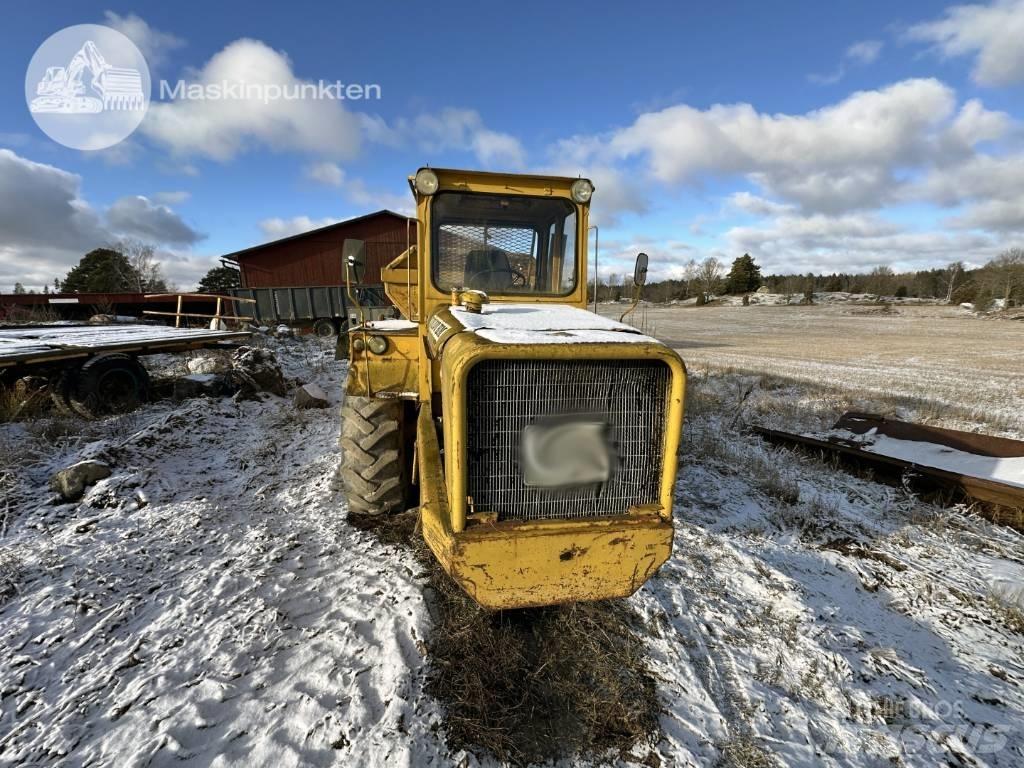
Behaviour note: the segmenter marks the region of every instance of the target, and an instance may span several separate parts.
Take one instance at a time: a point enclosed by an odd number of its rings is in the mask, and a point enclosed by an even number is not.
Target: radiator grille
[[[624,514],[631,505],[657,503],[659,495],[664,432],[670,370],[660,361],[548,360],[496,360],[481,362],[470,371],[468,383],[467,489],[477,511],[496,512],[499,520],[596,517]],[[602,484],[560,489],[527,488],[523,483],[519,452],[522,430],[532,423],[566,415],[607,423],[615,460],[610,480]]]

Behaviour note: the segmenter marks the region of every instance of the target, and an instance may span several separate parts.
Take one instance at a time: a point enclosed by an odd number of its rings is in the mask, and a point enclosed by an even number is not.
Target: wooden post
[[[216,325],[216,329],[219,330],[221,329],[221,320],[222,302],[222,298],[218,295],[216,302],[216,309],[215,313]]]
[[[176,321],[175,326],[176,328],[180,327],[181,323],[181,316],[183,308],[183,295],[178,295],[177,300]]]

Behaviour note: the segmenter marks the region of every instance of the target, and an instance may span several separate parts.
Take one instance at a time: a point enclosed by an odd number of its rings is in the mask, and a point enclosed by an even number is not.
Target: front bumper
[[[530,522],[480,523],[456,534],[446,530],[438,509],[428,504],[421,511],[424,538],[444,568],[477,603],[488,609],[507,609],[549,605],[577,601],[626,597],[635,592],[671,555],[673,525],[656,514],[626,516],[588,520],[549,520]]]

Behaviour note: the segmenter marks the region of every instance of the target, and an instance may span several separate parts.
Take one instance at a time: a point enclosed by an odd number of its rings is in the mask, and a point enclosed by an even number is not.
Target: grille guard
[[[447,481],[450,527],[455,534],[466,530],[467,504],[468,441],[467,414],[468,378],[473,367],[482,361],[503,359],[528,360],[658,361],[668,366],[670,373],[663,439],[660,490],[656,500],[660,507],[662,519],[669,520],[671,516],[678,450],[682,430],[686,375],[683,362],[673,350],[656,341],[607,342],[588,344],[500,344],[488,341],[473,333],[462,332],[452,337],[445,346],[441,364],[441,373],[445,436],[444,475]],[[582,521],[572,521],[577,526]]]

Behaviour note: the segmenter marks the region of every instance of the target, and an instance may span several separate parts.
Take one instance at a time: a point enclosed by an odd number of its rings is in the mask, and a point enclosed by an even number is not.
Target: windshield
[[[498,294],[535,294],[566,295],[576,287],[576,208],[566,199],[454,192],[437,193],[432,206],[433,252],[432,278],[440,290],[477,289]]]

